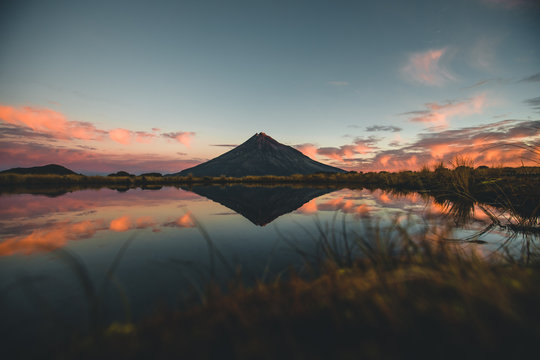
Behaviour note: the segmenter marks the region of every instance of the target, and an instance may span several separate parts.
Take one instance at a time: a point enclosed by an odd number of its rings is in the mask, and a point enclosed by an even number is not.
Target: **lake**
[[[235,185],[231,186],[198,186],[188,189],[169,187],[150,190],[134,189],[114,189],[84,190],[55,195],[7,194],[0,195],[0,288],[2,320],[0,326],[2,337],[9,346],[17,347],[41,340],[57,344],[68,343],[72,334],[85,334],[98,314],[101,322],[129,322],[149,314],[160,306],[179,307],[189,299],[199,299],[208,281],[213,280],[223,284],[238,276],[248,284],[258,279],[272,279],[292,268],[302,274],[303,253],[317,254],[316,240],[323,236],[336,236],[338,242],[344,233],[371,236],[379,230],[386,236],[393,236],[392,224],[401,224],[411,234],[427,233],[434,236],[450,223],[450,228],[444,237],[484,256],[490,256],[510,235],[498,227],[489,227],[490,218],[477,204],[469,205],[465,219],[457,219],[448,214],[452,207],[439,204],[427,195],[416,193],[400,194],[379,190],[358,190],[317,187],[264,187]],[[513,234],[515,246],[510,252],[519,253],[521,242]],[[473,242],[459,242],[466,238]]]

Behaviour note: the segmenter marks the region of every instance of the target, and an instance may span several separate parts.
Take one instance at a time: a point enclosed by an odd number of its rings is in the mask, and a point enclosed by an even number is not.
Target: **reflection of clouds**
[[[203,199],[200,196],[188,191],[180,190],[171,187],[155,191],[131,190],[119,196],[115,190],[105,188],[98,190],[84,190],[66,194],[54,198],[26,194],[2,196],[0,211],[0,219],[4,220],[20,218],[33,218],[44,215],[49,216],[54,213],[63,213],[79,211],[86,213],[90,210],[94,212],[102,208],[119,206],[130,207],[135,203],[139,206],[143,205],[145,206],[162,205],[167,202],[175,202],[185,200]]]
[[[113,220],[112,220],[109,227],[111,230],[121,232],[129,230],[131,226],[131,222],[130,217],[126,215]]]
[[[157,223],[156,222],[153,217],[149,216],[145,216],[134,218],[134,219],[128,215],[124,215],[111,221],[109,228],[111,230],[119,232],[123,232],[132,229],[143,229],[151,227],[154,227],[153,231],[159,231],[159,229],[155,227]]]
[[[0,243],[0,256],[12,255],[17,253],[28,254],[43,251],[50,251],[63,246],[70,240],[78,240],[92,237],[96,231],[107,229],[102,220],[87,220],[75,223],[67,222],[61,222],[32,231],[29,235],[17,236],[8,237]]]
[[[190,212],[188,212],[182,216],[171,222],[165,223],[164,226],[174,227],[187,228],[191,228],[196,226],[195,222]]]
[[[346,214],[353,214],[356,216],[367,216],[372,209],[365,203],[364,199],[358,201],[342,196],[337,197],[323,202],[318,202],[314,199],[307,203],[296,211],[302,214],[313,214],[319,211],[339,211]]]
[[[296,210],[297,213],[306,214],[313,214],[318,212],[318,206],[316,200],[317,199],[312,199]]]
[[[159,231],[156,220],[151,216],[132,217],[125,215],[111,220],[107,227],[107,221],[102,219],[73,222],[63,221],[45,225],[42,225],[38,228],[25,235],[10,236],[4,239],[0,244],[0,256],[10,255],[18,253],[25,254],[30,254],[36,252],[50,251],[65,246],[68,241],[75,240],[86,239],[92,237],[97,231],[108,230],[119,232],[123,232],[132,229],[138,229],[153,228],[152,231],[157,232]]]

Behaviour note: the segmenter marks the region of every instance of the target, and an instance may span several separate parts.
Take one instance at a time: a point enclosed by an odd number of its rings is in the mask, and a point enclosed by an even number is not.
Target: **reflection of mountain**
[[[271,222],[283,214],[291,212],[297,209],[312,199],[333,191],[335,189],[319,188],[311,188],[305,187],[299,188],[295,188],[283,186],[275,187],[248,187],[236,185],[227,187],[211,186],[197,186],[186,189],[223,205],[242,215],[256,225],[263,226]]]

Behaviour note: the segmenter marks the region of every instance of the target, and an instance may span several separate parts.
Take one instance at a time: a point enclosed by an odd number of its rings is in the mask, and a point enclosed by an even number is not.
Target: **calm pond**
[[[123,191],[109,189],[85,190],[54,196],[23,194],[5,194],[0,197],[0,300],[2,338],[12,346],[28,346],[29,342],[46,338],[58,343],[69,340],[73,334],[85,332],[96,313],[93,300],[99,299],[101,319],[105,323],[116,321],[127,322],[149,314],[160,306],[176,307],[187,298],[196,298],[203,290],[205,282],[211,279],[224,282],[236,276],[242,276],[247,283],[255,279],[272,278],[292,267],[301,272],[302,258],[299,253],[315,251],[315,241],[322,234],[343,236],[343,231],[361,233],[369,229],[383,229],[395,221],[405,226],[411,234],[434,231],[453,221],[446,213],[447,208],[434,202],[429,196],[413,193],[402,195],[381,191],[296,187],[199,186],[188,190],[169,187],[153,190],[132,189]],[[475,243],[463,243],[487,256],[498,248],[509,235],[497,228],[481,233],[490,222],[488,216],[476,207],[468,220],[445,235],[450,239],[474,239]]]

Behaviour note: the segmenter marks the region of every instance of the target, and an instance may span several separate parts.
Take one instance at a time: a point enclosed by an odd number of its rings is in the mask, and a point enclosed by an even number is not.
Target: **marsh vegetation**
[[[368,357],[376,359],[422,357],[448,358],[523,357],[535,351],[535,340],[540,338],[538,303],[540,295],[537,285],[540,279],[539,244],[540,168],[474,168],[461,163],[450,169],[441,165],[416,172],[323,174],[274,177],[215,178],[140,176],[89,177],[77,175],[0,175],[3,195],[17,193],[44,194],[51,198],[82,189],[108,188],[129,194],[136,188],[148,190],[174,187],[202,195],[234,210],[256,225],[263,225],[316,197],[341,189],[351,194],[320,204],[319,209],[334,210],[334,215],[323,220],[315,216],[311,225],[298,224],[301,229],[293,235],[276,228],[273,235],[288,252],[295,254],[295,262],[270,269],[274,246],[262,272],[251,272],[244,264],[225,252],[215,231],[208,230],[206,222],[189,213],[173,221],[167,220],[160,229],[154,220],[134,218],[130,229],[127,216],[110,221],[122,230],[152,228],[156,233],[172,226],[196,231],[205,249],[207,262],[167,260],[167,264],[177,266],[178,275],[170,277],[166,286],[176,290],[176,281],[185,283],[182,300],[173,306],[156,302],[146,306],[150,311],[138,317],[124,316],[122,320],[106,316],[112,288],[120,299],[120,313],[130,314],[136,300],[130,297],[118,274],[130,249],[139,241],[132,236],[123,241],[106,267],[100,284],[83,261],[63,243],[45,250],[65,265],[83,290],[88,328],[73,333],[61,342],[41,338],[38,346],[24,350],[21,356],[33,357],[46,351],[54,358],[279,358],[311,359]],[[348,203],[365,190],[385,199],[414,198],[436,206],[436,221],[428,219],[421,227],[402,211],[383,219],[367,209],[371,200],[362,197],[359,203]],[[488,248],[484,239],[491,232],[496,232],[505,239]],[[459,229],[481,216],[481,225],[466,233]],[[16,287],[33,288],[22,280],[1,290],[7,295]],[[271,206],[267,213],[258,210]]]

